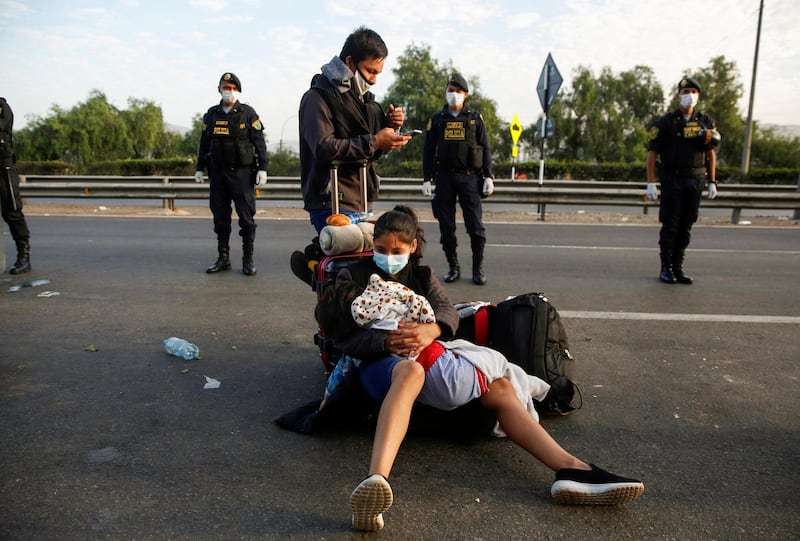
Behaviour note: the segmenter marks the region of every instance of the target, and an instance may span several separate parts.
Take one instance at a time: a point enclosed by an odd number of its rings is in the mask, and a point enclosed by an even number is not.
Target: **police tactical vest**
[[[684,119],[683,114],[678,111],[668,116],[664,127],[667,131],[670,144],[661,151],[660,155],[663,166],[668,169],[700,169],[705,168],[706,152],[703,143],[698,140],[697,136],[700,130],[713,127],[708,117],[699,113],[693,114],[688,120]]]
[[[446,110],[441,111],[437,116],[437,163],[446,169],[457,170],[481,170],[483,166],[483,149],[477,142],[476,132],[479,115],[474,111],[465,107],[455,118]]]
[[[220,106],[213,106],[209,111],[211,121],[207,127],[208,133],[211,139],[210,154],[212,161],[222,164],[227,167],[250,167],[256,164],[255,148],[248,138],[247,126],[242,120],[244,112],[241,106],[235,107],[226,115]]]

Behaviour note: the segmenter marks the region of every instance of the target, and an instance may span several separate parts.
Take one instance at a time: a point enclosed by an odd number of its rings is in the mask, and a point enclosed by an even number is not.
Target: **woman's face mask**
[[[410,254],[395,254],[389,255],[376,252],[373,255],[373,260],[378,267],[389,275],[395,275],[408,265]]]
[[[374,249],[373,260],[378,267],[388,274],[395,275],[404,269],[409,263],[411,254],[416,252],[417,246],[417,241],[415,238],[410,244],[399,237],[396,233],[390,232],[384,232],[374,239]]]

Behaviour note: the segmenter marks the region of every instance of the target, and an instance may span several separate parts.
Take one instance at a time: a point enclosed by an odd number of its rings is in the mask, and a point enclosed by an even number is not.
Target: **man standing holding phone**
[[[340,53],[323,66],[320,73],[313,76],[310,87],[301,98],[299,109],[301,184],[304,207],[317,234],[325,227],[327,218],[332,215],[334,203],[331,199],[330,174],[332,163],[338,162],[340,213],[353,215],[361,212],[377,199],[380,181],[372,163],[390,151],[402,148],[412,137],[397,133],[403,125],[404,115],[402,108],[391,105],[384,111],[370,90],[383,70],[388,51],[386,44],[377,32],[363,26],[356,29],[347,37]],[[294,274],[307,283],[311,283],[312,273],[308,266],[317,256],[311,253],[319,250],[313,243],[306,248],[306,253],[295,251],[290,258],[290,266]],[[367,163],[367,202],[363,201],[359,170],[362,163]]]

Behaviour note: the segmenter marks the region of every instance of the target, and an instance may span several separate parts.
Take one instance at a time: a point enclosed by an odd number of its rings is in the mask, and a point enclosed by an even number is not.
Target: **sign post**
[[[518,154],[518,142],[523,130],[517,114],[515,114],[510,127],[509,127],[513,144],[512,147],[512,157],[511,180],[515,180],[515,165]]]
[[[547,120],[547,114],[563,82],[563,79],[555,64],[551,54],[549,52],[547,58],[540,75],[537,86],[537,92],[544,114],[540,127],[540,156],[539,179],[539,185],[543,185],[544,159],[544,141],[546,137],[552,136],[552,132],[548,133],[551,129],[552,123]]]

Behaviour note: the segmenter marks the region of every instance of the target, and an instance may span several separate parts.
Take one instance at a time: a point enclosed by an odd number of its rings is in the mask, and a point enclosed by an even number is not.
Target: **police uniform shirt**
[[[250,106],[237,101],[229,111],[225,111],[222,103],[211,107],[203,117],[204,127],[199,148],[197,170],[204,170],[210,159],[216,166],[245,167],[267,171],[268,158],[265,140],[263,134],[263,125],[254,109]],[[241,143],[252,145],[242,148]]]

